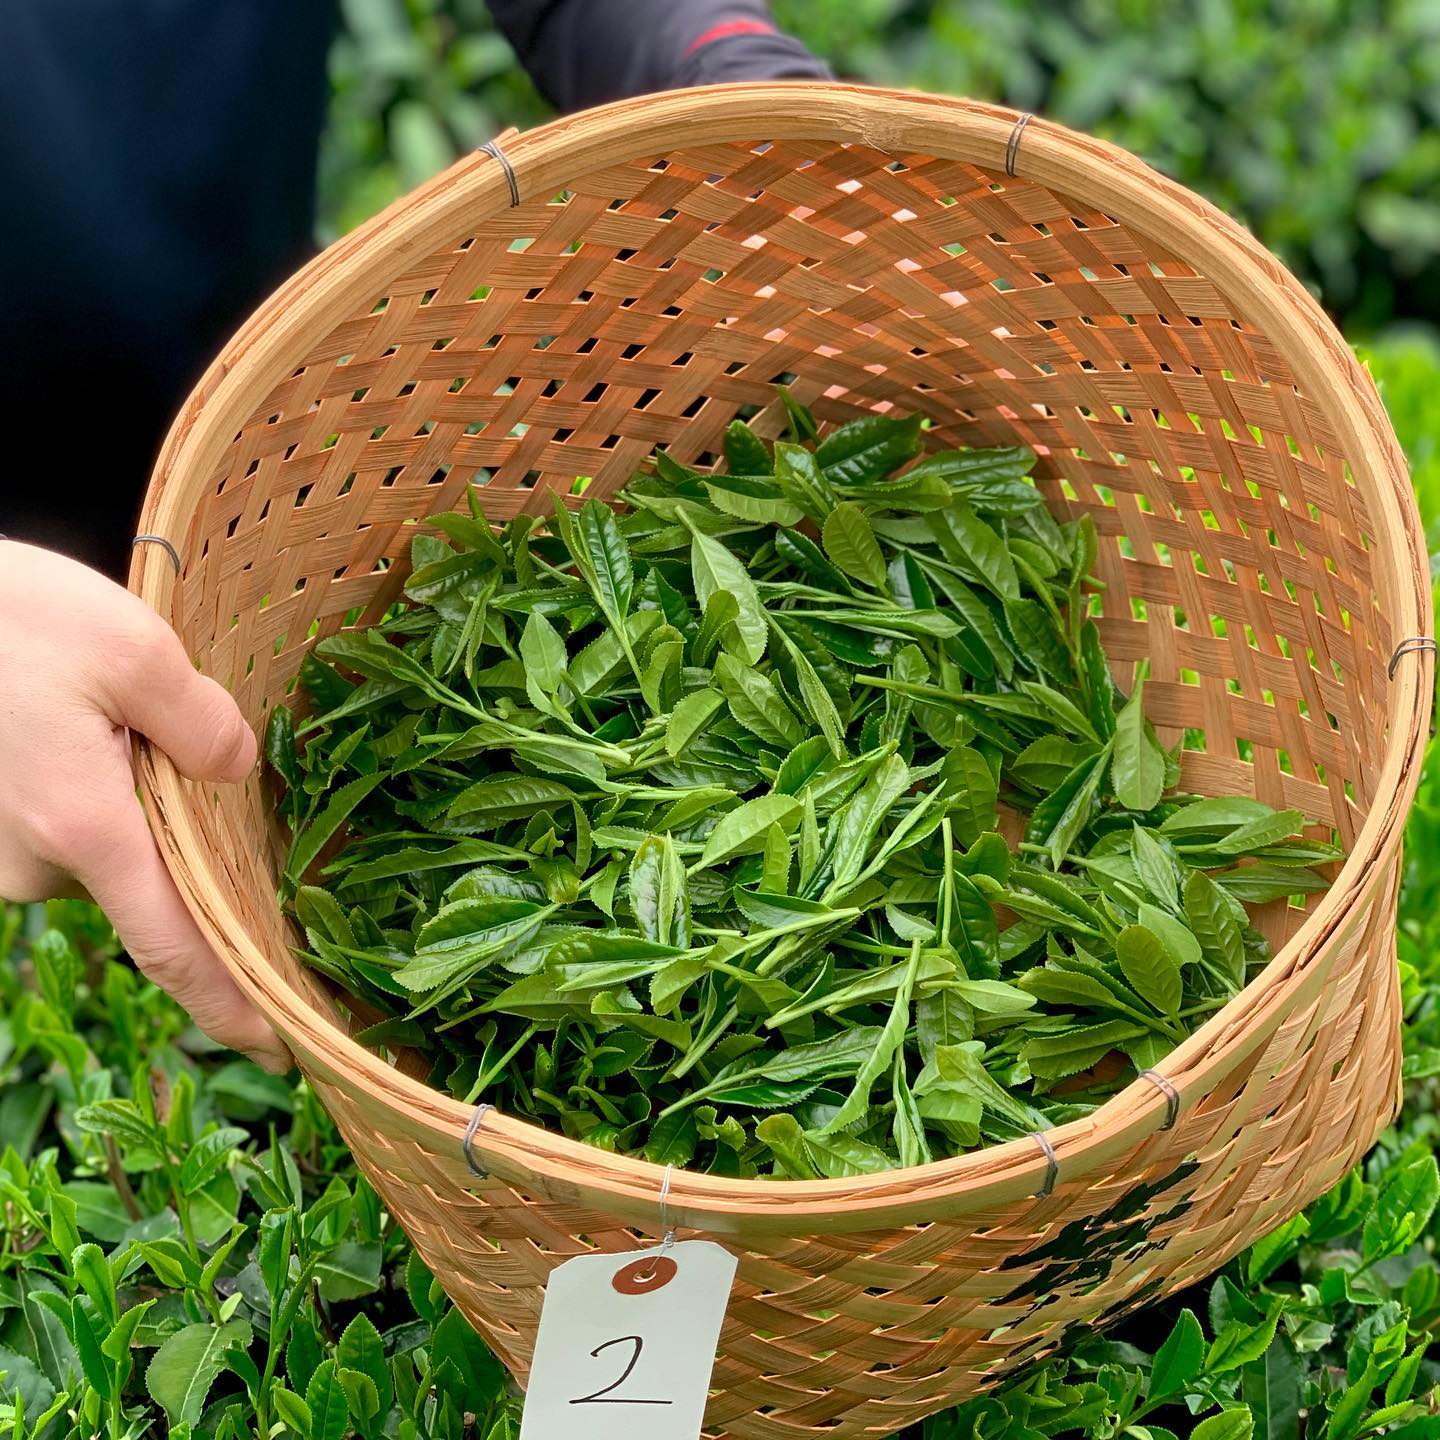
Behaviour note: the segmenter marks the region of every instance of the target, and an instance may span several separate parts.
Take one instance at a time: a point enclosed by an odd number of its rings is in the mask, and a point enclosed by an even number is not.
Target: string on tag
[[[667,1164],[662,1179],[660,1193],[660,1219],[663,1236],[660,1246],[646,1252],[645,1257],[627,1266],[617,1274],[613,1283],[616,1289],[625,1294],[639,1294],[660,1288],[676,1274],[676,1264],[667,1254],[676,1244],[674,1228],[670,1220],[668,1200],[673,1169],[673,1164]]]
[[[662,1252],[669,1251],[675,1245],[675,1230],[670,1221],[668,1201],[674,1164],[667,1164],[662,1179],[660,1197],[660,1217],[661,1227],[664,1232],[661,1248]]]

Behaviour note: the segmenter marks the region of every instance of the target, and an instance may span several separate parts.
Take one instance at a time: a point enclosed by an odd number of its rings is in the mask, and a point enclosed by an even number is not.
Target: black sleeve
[[[171,418],[218,348],[264,295],[312,253],[316,153],[328,99],[326,64],[336,0],[123,0],[0,0],[0,398],[36,441],[40,460],[22,482],[13,464],[0,481],[0,532],[61,548],[118,576],[125,572],[144,482]]]
[[[797,39],[776,29],[764,0],[487,0],[489,10],[543,95],[560,110],[571,110],[653,91],[744,80],[830,77],[830,69]]]

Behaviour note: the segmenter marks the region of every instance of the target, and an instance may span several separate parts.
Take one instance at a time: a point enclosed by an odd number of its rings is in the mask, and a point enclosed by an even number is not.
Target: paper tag
[[[553,1270],[547,1286],[523,1414],[522,1440],[665,1440],[694,1440],[700,1433],[719,1335],[738,1261],[712,1241],[682,1241],[666,1249],[575,1257]]]

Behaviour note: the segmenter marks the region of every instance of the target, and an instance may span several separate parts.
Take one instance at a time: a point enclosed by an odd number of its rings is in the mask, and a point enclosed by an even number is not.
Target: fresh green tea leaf
[[[1115,940],[1116,958],[1127,982],[1145,1000],[1163,1014],[1172,1015],[1178,1012],[1183,992],[1180,966],[1158,935],[1144,924],[1126,926]]]
[[[1149,731],[1143,709],[1143,681],[1137,681],[1134,691],[1117,716],[1111,767],[1111,784],[1117,799],[1126,808],[1137,811],[1149,811],[1157,805],[1164,788],[1165,770],[1164,754]]]

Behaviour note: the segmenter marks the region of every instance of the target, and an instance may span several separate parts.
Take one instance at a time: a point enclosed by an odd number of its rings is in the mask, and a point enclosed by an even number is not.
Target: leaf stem
[[[689,1073],[734,1023],[739,1013],[737,1006],[731,1005],[700,1038],[682,1060],[668,1072],[667,1079],[679,1080]],[[662,1111],[660,1118],[669,1111]]]
[[[467,1094],[464,1103],[468,1105],[474,1104],[521,1049],[532,1040],[539,1029],[539,1022],[531,1022],[520,1036],[499,1059],[480,1075]]]

